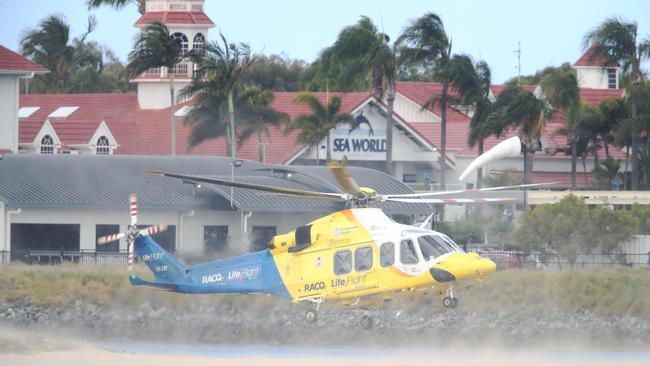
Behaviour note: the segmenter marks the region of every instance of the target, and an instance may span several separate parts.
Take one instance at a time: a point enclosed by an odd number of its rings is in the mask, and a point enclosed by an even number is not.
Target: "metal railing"
[[[580,271],[590,269],[597,269],[610,271],[625,268],[650,268],[648,261],[648,254],[619,253],[610,255],[606,254],[586,254],[570,255],[542,253],[527,253],[520,251],[493,250],[474,245],[467,245],[464,249],[469,252],[477,252],[481,255],[492,259],[497,265],[497,270],[516,269],[528,269],[552,272],[569,271]],[[127,255],[126,251],[114,252],[97,252],[93,250],[67,251],[19,250],[14,251],[0,251],[0,264],[8,264],[12,262],[21,262],[31,264],[42,264],[76,263],[88,265],[127,265]]]
[[[0,251],[0,264],[6,264],[13,262],[22,262],[30,264],[48,264],[69,263],[91,264],[106,265],[110,264],[127,265],[127,255],[126,251],[114,252],[99,252],[92,250],[70,251],[62,250],[58,251],[54,250],[14,250],[12,251]]]
[[[539,252],[528,253],[521,251],[512,250],[508,251],[504,250],[496,250],[474,245],[467,245],[464,249],[469,252],[476,252],[485,257],[492,259],[497,265],[497,270],[524,268],[537,270],[554,272],[567,271],[578,271],[590,269],[597,269],[610,271],[625,268],[650,268],[648,253],[617,253],[613,254],[591,253],[587,254],[583,253],[537,253]]]

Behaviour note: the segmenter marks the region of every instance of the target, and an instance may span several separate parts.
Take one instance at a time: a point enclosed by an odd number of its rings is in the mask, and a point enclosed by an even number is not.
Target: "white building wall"
[[[577,74],[577,78],[579,87],[584,88],[604,89],[608,89],[608,78],[607,69],[599,67],[575,67]]]
[[[169,83],[166,79],[162,81],[144,81],[138,82],[138,89],[137,93],[138,97],[138,102],[141,109],[163,109],[171,106]],[[188,81],[175,81],[174,85],[176,98],[179,95],[181,90],[191,83]]]
[[[0,74],[0,150],[6,149],[16,153],[18,152],[18,99],[19,87],[18,82],[19,78],[15,75],[4,75]]]
[[[205,225],[227,225],[229,245],[239,251],[244,252],[250,250],[252,227],[257,225],[264,226],[275,226],[278,234],[286,233],[317,218],[327,214],[314,212],[288,213],[255,213],[248,219],[247,232],[243,231],[243,213],[239,211],[205,211],[183,212],[175,210],[141,209],[138,213],[138,225],[142,227],[161,224],[176,225],[176,251],[186,253],[201,253],[203,249],[203,241],[204,229]],[[0,225],[0,250],[10,250],[10,241],[5,241],[7,231],[10,231],[10,224],[80,224],[80,250],[96,250],[96,225],[120,225],[120,231],[125,232],[129,223],[128,209],[117,209],[101,210],[79,209],[22,209],[20,213],[11,215],[7,222],[6,217],[6,209],[0,202],[0,221],[5,224]],[[120,242],[120,249],[125,250],[127,246],[123,238]]]

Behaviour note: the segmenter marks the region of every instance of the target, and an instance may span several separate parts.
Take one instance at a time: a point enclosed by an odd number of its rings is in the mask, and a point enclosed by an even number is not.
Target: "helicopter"
[[[309,191],[197,176],[154,171],[145,173],[203,184],[214,184],[255,190],[272,194],[331,200],[348,203],[349,208],[326,215],[284,234],[276,235],[270,242],[267,249],[216,261],[189,266],[184,265],[154,241],[151,235],[167,229],[166,224],[140,229],[137,225],[137,199],[135,193],[130,196],[131,221],[127,232],[98,238],[99,245],[123,238],[127,238],[128,266],[131,271],[136,254],[154,275],[153,281],[146,281],[135,275],[128,277],[132,285],[186,294],[240,294],[261,293],[275,295],[309,307],[304,316],[308,323],[317,322],[319,308],[326,306],[341,308],[360,307],[368,310],[395,298],[431,293],[445,295],[441,304],[446,308],[456,308],[459,300],[454,295],[454,287],[480,280],[496,270],[496,263],[475,253],[466,253],[446,234],[425,228],[430,219],[416,226],[397,223],[378,208],[372,208],[374,204],[391,201],[421,203],[499,203],[513,201],[509,198],[456,199],[443,197],[469,191],[477,192],[539,186],[544,184],[533,184],[454,191],[404,194],[380,194],[371,188],[359,187],[343,165],[330,163],[330,168],[343,192],[339,193]],[[365,314],[361,319],[363,329],[372,329],[373,319]]]

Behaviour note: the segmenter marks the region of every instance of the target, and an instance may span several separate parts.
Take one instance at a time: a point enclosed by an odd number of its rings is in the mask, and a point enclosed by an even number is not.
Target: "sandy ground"
[[[488,352],[470,355],[461,353],[458,357],[448,353],[443,357],[427,356],[408,356],[401,354],[378,357],[365,355],[337,355],[334,348],[331,355],[283,356],[261,356],[257,355],[228,357],[217,356],[215,357],[188,355],[157,355],[114,352],[86,347],[81,347],[73,350],[44,352],[25,354],[0,354],[0,364],[16,366],[38,366],[42,365],[55,366],[87,365],[104,366],[111,366],[131,364],[141,366],[174,366],[225,365],[302,366],[307,364],[311,366],[324,366],[341,365],[358,366],[362,364],[371,364],[375,366],[416,366],[423,365],[468,366],[489,365],[512,366],[529,365],[534,366],[543,365],[566,366],[591,365],[648,365],[640,359],[626,361],[608,357],[601,361],[585,353],[584,360],[574,355],[563,361],[559,356],[546,356],[537,354],[519,353],[509,354]]]
[[[550,365],[556,366],[603,365],[647,366],[650,354],[648,350],[637,351],[595,350],[568,351],[544,349],[529,351],[504,349],[479,351],[467,348],[436,349],[380,348],[374,349],[360,346],[352,348],[322,347],[318,348],[285,347],[249,346],[186,346],[162,343],[124,343],[106,344],[90,343],[82,337],[63,336],[60,332],[47,332],[0,326],[0,366],[73,366],[77,365],[110,366],[132,365],[145,366],[255,365],[274,366],[322,366],[345,365],[356,366],[368,364],[375,366],[417,366],[421,365],[468,366],[488,365],[511,366],[529,365],[533,366]]]

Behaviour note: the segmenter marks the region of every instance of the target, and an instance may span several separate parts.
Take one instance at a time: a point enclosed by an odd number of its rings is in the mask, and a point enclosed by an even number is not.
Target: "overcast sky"
[[[575,61],[582,53],[582,40],[585,33],[610,16],[620,16],[638,23],[640,38],[650,37],[650,0],[555,0],[533,1],[518,0],[498,1],[428,0],[424,1],[406,0],[332,0],[328,1],[288,0],[229,1],[207,0],[205,11],[217,26],[208,33],[211,40],[221,31],[230,40],[248,42],[255,52],[276,53],[312,62],[322,49],[332,44],[340,30],[345,26],[355,23],[360,15],[368,15],[394,39],[409,21],[427,12],[435,12],[441,16],[447,31],[452,38],[455,52],[462,52],[487,61],[493,70],[493,82],[499,83],[517,75],[517,58],[514,51],[520,41],[522,74],[530,74],[546,66]],[[120,11],[105,8],[88,11],[84,0],[0,0],[0,44],[16,51],[20,49],[19,42],[25,31],[38,25],[39,21],[51,14],[63,14],[71,25],[73,37],[83,32],[88,14],[94,14],[98,21],[98,28],[89,38],[114,50],[120,59],[124,61],[133,44],[137,29],[132,26],[139,17],[136,7],[132,5]]]

